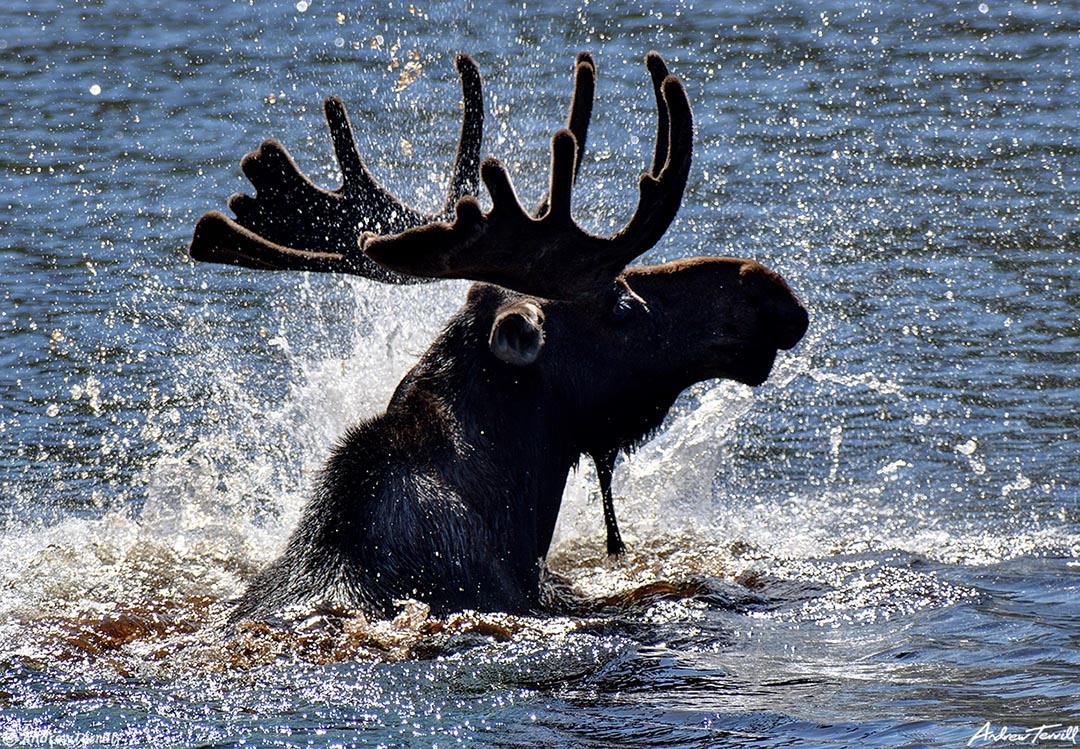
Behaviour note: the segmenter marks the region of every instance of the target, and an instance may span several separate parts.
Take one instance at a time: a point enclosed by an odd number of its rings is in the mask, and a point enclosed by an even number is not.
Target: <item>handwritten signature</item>
[[[1066,726],[1062,724],[1047,724],[1035,727],[1017,729],[1007,726],[995,727],[988,720],[970,739],[967,746],[986,746],[998,743],[1017,745],[1035,745],[1052,742],[1076,745],[1080,736],[1080,725]]]

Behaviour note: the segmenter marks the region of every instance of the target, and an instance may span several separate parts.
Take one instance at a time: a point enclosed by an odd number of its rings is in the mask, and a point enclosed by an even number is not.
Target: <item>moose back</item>
[[[656,431],[680,393],[695,382],[724,377],[754,386],[766,380],[778,351],[793,347],[807,330],[808,313],[780,276],[751,260],[702,256],[659,265],[626,267],[659,241],[678,212],[690,169],[693,126],[686,90],[655,52],[646,57],[659,113],[652,167],[640,178],[639,204],[627,225],[611,236],[596,236],[581,229],[571,216],[571,194],[584,151],[595,86],[595,63],[584,53],[578,56],[568,122],[552,139],[549,191],[534,211],[523,208],[501,161],[480,158],[484,114],[479,71],[468,56],[459,56],[465,115],[448,198],[441,212],[427,216],[403,204],[378,184],[361,159],[343,103],[331,97],[324,106],[344,184],[325,191],[302,174],[280,143],[268,141],[240,162],[256,193],[228,199],[235,218],[211,211],[197,223],[190,250],[192,258],[258,269],[354,273],[393,284],[441,278],[473,279],[464,305],[398,386],[384,413],[350,429],[336,446],[282,555],[253,580],[233,611],[233,620],[270,617],[293,605],[357,608],[372,616],[387,616],[400,598],[420,598],[437,613],[463,609],[526,611],[539,609],[541,565],[550,545],[568,473],[584,454],[597,462],[610,552],[621,551],[610,486],[615,457]],[[492,208],[483,212],[476,196],[481,178],[491,198]]]

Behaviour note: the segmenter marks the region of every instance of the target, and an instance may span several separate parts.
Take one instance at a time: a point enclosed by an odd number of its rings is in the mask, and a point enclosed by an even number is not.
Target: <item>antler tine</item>
[[[357,203],[366,203],[373,216],[355,215],[355,219],[361,222],[370,222],[375,214],[388,217],[396,214],[408,217],[402,223],[419,220],[419,214],[406,206],[381,186],[369,170],[360,154],[348,113],[344,103],[340,98],[333,96],[326,98],[323,107],[334,150],[342,175],[342,186],[327,194],[340,196],[343,209],[348,213],[358,213]],[[306,248],[308,237],[301,235],[296,246]],[[312,185],[316,191],[321,189]]]
[[[574,156],[573,177],[575,182],[579,172],[584,152],[588,129],[590,123],[595,90],[596,72],[596,65],[591,55],[585,51],[578,53],[575,62],[575,86],[567,120],[566,127],[576,140],[577,145]],[[551,197],[550,194],[545,196],[533,215],[540,218],[547,213]]]
[[[579,52],[575,64],[575,90],[566,127],[573,135],[577,143],[574,166],[574,175],[575,181],[579,171],[586,143],[588,129],[591,119],[596,80],[596,65],[591,55],[587,52]]]
[[[372,262],[359,250],[358,242],[363,232],[396,233],[448,216],[462,196],[477,192],[483,120],[481,81],[476,63],[466,55],[460,55],[455,62],[462,82],[464,105],[463,123],[447,203],[436,218],[410,208],[383,188],[369,171],[360,154],[346,108],[341,100],[332,96],[324,102],[324,111],[343,181],[337,190],[323,190],[303,174],[283,145],[270,139],[241,161],[241,168],[256,190],[256,197],[236,194],[227,201],[236,215],[235,220],[213,210],[197,223],[189,254],[195,259],[259,269],[283,269],[349,273],[395,283],[416,283],[427,279],[398,275]]]
[[[328,253],[297,250],[272,243],[218,211],[212,211],[205,214],[196,224],[190,250],[191,256],[196,260],[221,263],[262,270],[302,270],[324,272],[352,272],[347,267],[346,257],[339,253]],[[392,275],[384,271],[384,275],[388,278]]]
[[[650,172],[654,176],[658,176],[667,158],[670,136],[670,115],[662,92],[663,83],[669,75],[668,68],[659,54],[654,51],[646,55],[646,63],[652,79],[658,114],[654,156]]]
[[[480,73],[476,63],[467,55],[461,54],[456,59],[456,66],[462,81],[464,115],[448,198],[439,216],[443,220],[452,218],[457,201],[467,195],[477,195],[479,186],[479,170],[483,123],[483,104]]]
[[[649,69],[654,81],[659,119],[667,121],[667,128],[659,127],[652,169],[641,177],[639,184],[639,204],[629,223],[612,238],[612,254],[628,263],[655,245],[666,231],[677,214],[688,178],[692,154],[693,126],[691,110],[686,92],[680,80],[669,74],[660,56],[654,52],[648,56]]]
[[[466,197],[457,203],[454,223],[434,223],[390,236],[365,236],[361,246],[370,259],[395,272],[442,278],[460,278],[492,282],[527,294],[556,299],[588,298],[617,278],[627,263],[657,243],[677,214],[690,169],[693,126],[689,102],[680,80],[669,74],[660,56],[651,52],[647,60],[656,95],[660,124],[651,169],[640,177],[638,206],[625,228],[609,238],[589,234],[574,222],[571,215],[571,194],[582,151],[581,142],[572,128],[560,129],[552,139],[551,179],[548,198],[534,219],[520,204],[506,168],[496,159],[486,159],[480,173],[492,200],[492,209],[485,214],[474,197]],[[591,105],[594,68],[590,59],[579,58],[577,85],[570,121],[584,137]]]
[[[549,191],[551,206],[544,219],[553,225],[560,224],[573,225],[571,210],[572,191],[575,180],[575,169],[577,162],[577,156],[580,151],[576,138],[570,130],[562,129],[556,133],[552,140],[551,174]]]

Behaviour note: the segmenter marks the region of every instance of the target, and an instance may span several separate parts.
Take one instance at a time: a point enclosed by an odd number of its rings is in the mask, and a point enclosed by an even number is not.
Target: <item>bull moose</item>
[[[656,52],[646,56],[659,114],[652,168],[640,178],[638,206],[626,226],[606,238],[584,231],[571,217],[571,193],[582,159],[595,88],[595,63],[584,52],[577,57],[568,123],[552,137],[549,191],[534,212],[523,207],[500,160],[479,160],[483,118],[480,74],[469,56],[457,57],[464,98],[463,124],[447,201],[438,215],[424,215],[393,197],[374,179],[359,154],[346,110],[337,97],[325,101],[325,112],[344,183],[332,192],[313,185],[279,143],[269,139],[240,163],[257,194],[229,198],[235,219],[213,211],[198,221],[190,249],[192,258],[253,268],[350,273],[396,284],[447,277],[473,280],[464,305],[399,384],[384,412],[350,429],[333,451],[284,553],[252,581],[231,615],[234,619],[265,618],[295,604],[346,607],[385,617],[400,598],[420,598],[436,613],[467,609],[519,612],[539,609],[542,565],[551,542],[567,476],[584,454],[594,458],[602,492],[610,552],[622,550],[611,500],[611,477],[616,455],[639,444],[658,428],[682,390],[705,379],[728,378],[753,386],[765,382],[778,351],[795,346],[807,329],[808,313],[780,276],[750,259],[701,257],[648,266],[626,267],[660,240],[678,212],[691,164],[692,115],[685,89]],[[484,212],[476,196],[481,177],[492,206]]]

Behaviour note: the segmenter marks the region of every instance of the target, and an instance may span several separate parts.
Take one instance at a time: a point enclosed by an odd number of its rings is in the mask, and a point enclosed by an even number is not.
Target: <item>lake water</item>
[[[22,746],[954,747],[1014,744],[1003,736],[1054,724],[1039,746],[1067,746],[1080,712],[1080,10],[1073,2],[733,2],[718,4],[497,3],[153,2],[17,0],[0,14],[0,262],[0,743]],[[662,433],[616,469],[616,504],[631,551],[621,562],[605,559],[600,506],[588,469],[571,477],[549,566],[592,601],[655,582],[653,594],[635,602],[534,617],[460,616],[435,622],[414,606],[392,623],[312,619],[287,632],[254,628],[226,638],[217,624],[224,603],[281,548],[328,448],[349,424],[382,408],[394,385],[464,298],[465,283],[389,289],[360,279],[253,272],[192,263],[185,254],[194,220],[245,186],[237,162],[265,137],[279,137],[319,182],[337,184],[319,102],[332,92],[346,99],[373,171],[411,204],[434,207],[444,192],[459,122],[455,53],[472,53],[485,75],[486,152],[507,160],[528,203],[545,188],[549,136],[565,117],[574,53],[592,50],[600,75],[589,150],[575,196],[577,216],[595,232],[621,227],[636,199],[636,178],[650,156],[654,114],[642,56],[656,48],[686,83],[696,115],[695,165],[678,220],[647,260],[698,254],[744,255],[779,269],[810,308],[812,329],[760,389],[710,382],[685,395]]]

